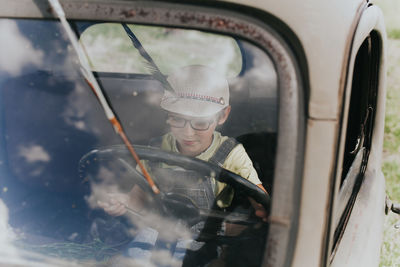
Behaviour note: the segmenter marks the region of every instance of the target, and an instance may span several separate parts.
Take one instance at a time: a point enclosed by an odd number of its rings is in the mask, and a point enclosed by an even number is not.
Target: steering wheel
[[[195,224],[205,218],[209,217],[220,218],[233,223],[244,224],[254,224],[261,221],[257,220],[249,220],[248,216],[238,213],[232,213],[220,210],[206,210],[198,208],[188,197],[172,193],[165,192],[155,195],[142,174],[135,169],[136,164],[127,148],[121,145],[117,145],[99,149],[92,150],[81,158],[79,166],[80,173],[86,172],[84,167],[94,161],[100,162],[110,160],[117,160],[131,173],[130,177],[134,183],[139,185],[143,191],[152,196],[165,214],[171,214],[179,219],[187,221],[189,225]],[[135,145],[134,148],[140,159],[159,162],[163,162],[169,165],[181,167],[188,170],[192,170],[197,172],[205,179],[212,177],[219,181],[229,185],[237,192],[241,192],[247,196],[252,198],[259,203],[268,211],[270,199],[268,195],[260,188],[246,179],[217,165],[191,157],[165,151],[160,149],[147,146]],[[177,179],[173,177],[168,177],[171,179]]]

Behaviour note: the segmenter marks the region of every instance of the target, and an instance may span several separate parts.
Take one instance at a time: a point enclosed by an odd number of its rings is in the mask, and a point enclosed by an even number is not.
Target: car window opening
[[[353,75],[351,99],[349,105],[349,115],[347,123],[345,150],[343,158],[343,165],[341,179],[341,191],[347,191],[352,192],[341,201],[344,203],[339,203],[339,208],[342,213],[337,215],[341,217],[335,229],[334,240],[332,250],[335,251],[344,232],[351,213],[352,208],[363,181],[364,174],[366,170],[371,146],[376,109],[376,99],[378,84],[378,76],[379,54],[380,48],[379,43],[379,39],[376,33],[372,32],[368,38],[362,44],[356,56]],[[335,253],[332,253],[331,258],[332,260]]]

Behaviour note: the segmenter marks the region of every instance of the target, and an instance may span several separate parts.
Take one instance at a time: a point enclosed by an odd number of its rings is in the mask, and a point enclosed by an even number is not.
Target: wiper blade
[[[48,0],[53,10],[59,19],[76,53],[77,53],[80,65],[80,70],[85,80],[96,96],[100,103],[104,111],[107,118],[110,122],[114,128],[116,132],[121,138],[135,160],[149,184],[155,194],[157,194],[160,192],[158,188],[141,162],[133,147],[125,133],[120,122],[118,120],[106,99],[97,81],[92,72],[90,67],[86,56],[83,51],[82,47],[80,45],[76,36],[67,21],[65,15],[64,11],[58,0]]]
[[[158,80],[163,86],[165,90],[172,92],[170,93],[174,93],[173,89],[167,80],[165,76],[160,70],[151,57],[144,48],[139,40],[127,25],[126,23],[121,23],[123,27],[129,38],[130,38],[133,45],[138,51],[140,55],[144,58],[147,64],[146,64],[154,79]]]

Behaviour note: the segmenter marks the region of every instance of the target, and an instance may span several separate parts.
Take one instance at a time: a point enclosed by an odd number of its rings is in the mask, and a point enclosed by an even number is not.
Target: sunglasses
[[[166,121],[171,127],[178,128],[184,128],[188,121],[193,130],[203,131],[208,130],[211,124],[214,123],[215,119],[214,117],[212,118],[206,118],[190,119],[190,120],[177,116],[172,115],[168,115],[167,121]]]

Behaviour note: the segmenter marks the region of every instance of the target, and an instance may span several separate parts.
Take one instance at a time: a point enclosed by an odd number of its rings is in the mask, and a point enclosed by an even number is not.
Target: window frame
[[[331,230],[331,241],[329,254],[329,262],[333,263],[337,251],[340,246],[341,240],[346,230],[354,206],[363,183],[368,164],[369,157],[372,147],[372,142],[374,131],[376,114],[378,111],[377,100],[379,85],[379,74],[381,59],[382,43],[378,32],[372,29],[362,40],[359,45],[354,51],[354,61],[349,71],[349,85],[344,102],[345,103],[346,111],[342,118],[341,127],[341,140],[339,146],[340,147],[338,155],[339,161],[336,170],[335,190],[336,194],[332,212],[333,212]],[[358,109],[354,109],[354,105],[363,108],[363,110]],[[367,89],[366,95],[361,93]],[[354,114],[357,110],[360,114]],[[354,125],[354,121],[359,123]],[[360,100],[361,96],[365,98]]]
[[[278,135],[272,204],[270,218],[270,229],[264,254],[263,266],[275,265],[280,266],[290,266],[292,261],[295,248],[299,217],[299,212],[304,158],[306,105],[309,88],[307,63],[304,51],[298,38],[285,24],[272,15],[260,10],[235,4],[211,1],[209,2],[169,3],[165,1],[109,2],[93,2],[70,1],[63,5],[67,19],[112,21],[180,27],[225,34],[242,38],[256,45],[262,49],[271,57],[278,75]],[[35,1],[23,0],[10,3],[9,14],[4,10],[0,12],[0,17],[18,17],[56,19],[49,8],[47,1]],[[24,14],[16,16],[22,11],[12,13],[12,10],[23,10]]]

